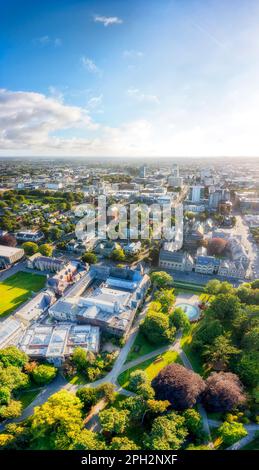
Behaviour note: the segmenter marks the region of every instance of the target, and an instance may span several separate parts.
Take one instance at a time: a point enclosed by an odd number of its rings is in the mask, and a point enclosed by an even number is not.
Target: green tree
[[[254,351],[255,352],[242,353],[241,357],[237,363],[234,367],[234,371],[238,374],[242,382],[249,387],[254,387],[258,386],[259,380],[259,353]]]
[[[1,363],[0,364],[0,382],[1,386],[7,387],[10,391],[19,389],[27,387],[29,383],[29,379],[28,375],[22,372],[21,372],[20,368],[11,365],[7,367],[3,367]]]
[[[183,416],[185,420],[185,423],[189,433],[194,437],[200,439],[203,435],[203,424],[201,415],[194,409],[188,409],[183,412]]]
[[[82,261],[91,265],[92,264],[96,264],[98,260],[96,254],[93,252],[87,252],[81,257]]]
[[[180,449],[184,442],[188,434],[187,429],[185,425],[185,419],[181,416],[175,413],[170,413],[165,416],[160,416],[156,418],[153,422],[150,434],[145,437],[145,444],[148,449],[157,450],[169,450],[173,449],[176,450]]]
[[[112,260],[117,261],[124,261],[126,257],[123,249],[121,248],[115,248],[112,252],[110,256]]]
[[[22,409],[22,405],[20,401],[14,400],[11,399],[7,405],[4,405],[0,406],[0,417],[3,419],[10,419],[19,417],[21,414]]]
[[[150,274],[150,277],[152,282],[154,286],[160,289],[160,288],[164,288],[172,286],[173,282],[173,277],[167,273],[163,271],[159,271],[161,272],[154,272]]]
[[[49,364],[42,364],[35,367],[32,372],[32,376],[34,381],[38,384],[47,384],[51,382],[55,377],[57,373],[57,369],[53,366]]]
[[[40,245],[39,248],[39,252],[44,256],[51,257],[53,252],[53,246],[47,243]]]
[[[209,294],[213,295],[217,295],[220,291],[221,282],[220,281],[216,279],[212,279],[207,283],[205,287],[205,291]]]
[[[233,344],[229,336],[223,335],[219,335],[214,341],[211,345],[206,346],[203,354],[206,360],[208,367],[217,370],[226,370],[232,357],[237,355],[241,352]]]
[[[132,372],[131,373],[129,379],[129,388],[134,391],[141,385],[149,383],[149,381],[146,372],[143,370],[139,369]]]
[[[223,327],[219,319],[211,319],[206,317],[200,321],[197,327],[194,332],[192,344],[194,349],[201,350],[203,349],[204,345],[208,345],[212,344],[217,337],[223,334]]]
[[[97,393],[97,392],[95,388],[88,387],[84,387],[77,390],[76,395],[79,398],[83,405],[83,410],[86,412],[90,410],[90,408],[96,404],[98,400]]]
[[[81,411],[82,405],[78,397],[71,393],[65,390],[61,390],[53,395],[41,406],[35,407],[34,412],[31,418],[32,444],[32,448],[36,443],[36,447],[42,442],[48,441],[48,449],[67,450],[72,449],[81,435],[83,424]]]
[[[33,242],[26,242],[22,244],[22,248],[23,248],[26,255],[30,256],[38,252],[39,250],[39,248],[37,244]]]
[[[134,441],[131,440],[126,437],[114,437],[111,442],[110,449],[113,450],[138,450],[138,446],[136,445]]]
[[[0,405],[8,405],[9,401],[10,403],[11,393],[8,387],[4,386],[1,386],[0,389]]]
[[[101,411],[99,414],[100,421],[103,432],[108,432],[115,435],[124,433],[129,423],[129,410],[118,410],[113,407],[109,408],[109,409]]]
[[[234,422],[228,422],[226,421],[219,427],[218,432],[219,436],[221,437],[223,441],[226,446],[230,446],[247,435],[247,432],[242,423]]]
[[[164,313],[169,313],[173,306],[175,302],[175,300],[174,289],[162,289],[157,291],[156,291],[154,295],[155,300],[160,303],[161,307],[161,311]]]
[[[161,312],[155,312],[149,311],[146,316],[143,322],[140,326],[140,330],[148,340],[151,343],[159,345],[159,344],[163,344],[173,339],[173,335],[175,331],[170,326],[169,321],[169,317]]]
[[[83,429],[77,437],[73,445],[73,450],[92,450],[96,451],[102,450],[106,448],[105,444],[102,440],[100,435],[92,431],[85,429]]]
[[[223,326],[227,327],[231,327],[233,322],[241,311],[241,305],[239,300],[236,295],[230,294],[220,294],[212,301],[207,313],[213,318],[215,318],[222,322]]]
[[[248,351],[253,351],[253,350],[258,352],[259,350],[259,325],[257,326],[255,326],[251,329],[246,332],[242,340],[242,347]]]
[[[88,367],[87,353],[83,348],[79,347],[78,347],[74,349],[71,359],[72,361],[76,366],[78,370],[82,371],[86,371],[87,365]]]
[[[170,319],[169,317],[170,323],[170,325],[175,327],[178,331],[180,329],[187,330],[189,327],[190,329],[190,322],[188,317],[181,307],[176,307],[172,313],[170,315]]]
[[[23,352],[14,346],[8,346],[0,351],[0,361],[6,368],[10,365],[12,365],[21,368],[28,362],[28,356]]]

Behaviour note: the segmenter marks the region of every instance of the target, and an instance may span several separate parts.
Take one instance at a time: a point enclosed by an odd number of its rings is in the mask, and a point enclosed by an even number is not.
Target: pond
[[[186,314],[188,317],[190,321],[194,321],[198,319],[200,315],[200,313],[198,307],[195,306],[187,303],[179,303],[181,304],[177,304],[176,307],[180,307]]]

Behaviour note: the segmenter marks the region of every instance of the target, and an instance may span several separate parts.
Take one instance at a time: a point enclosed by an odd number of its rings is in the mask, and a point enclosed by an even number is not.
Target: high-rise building
[[[190,189],[189,196],[189,200],[193,202],[194,203],[199,203],[200,201],[204,199],[204,186],[200,186],[196,185],[195,186],[191,186]]]
[[[144,165],[140,167],[140,170],[139,175],[141,178],[145,178],[147,174],[147,167],[148,166]]]
[[[178,164],[173,164],[172,166],[172,170],[171,175],[177,178],[179,177],[179,168]]]

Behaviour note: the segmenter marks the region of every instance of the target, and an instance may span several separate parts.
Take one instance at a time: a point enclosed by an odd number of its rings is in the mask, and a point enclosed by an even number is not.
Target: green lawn
[[[158,347],[158,346],[153,344],[149,342],[143,334],[139,331],[131,348],[126,359],[126,363],[136,359],[137,358],[144,355],[149,353],[159,348]]]
[[[173,283],[173,287],[180,290],[185,291],[190,291],[194,293],[200,292],[203,293],[204,291],[204,286],[198,284],[194,284],[180,281],[174,281]]]
[[[78,373],[75,375],[70,379],[69,378],[69,383],[75,385],[83,385],[88,383],[87,377],[80,373]]]
[[[0,306],[0,316],[5,316],[9,314],[19,307],[23,303],[29,299],[32,295],[32,294],[37,292],[45,286],[46,277],[42,275],[36,275],[31,273],[19,272],[12,276],[11,276],[4,281],[0,283],[0,297],[1,301]]]
[[[28,390],[24,390],[17,396],[17,400],[21,401],[22,405],[22,409],[24,409],[29,406],[32,402],[37,396],[40,393],[41,389],[42,388],[35,388],[37,389]]]
[[[156,356],[133,367],[128,369],[120,374],[118,377],[118,382],[123,388],[127,389],[129,384],[129,380],[130,374],[134,371],[139,369],[144,370],[147,374],[148,378],[151,380],[157,375],[162,368],[169,364],[173,362],[181,362],[181,361],[176,351],[168,351],[164,353]]]
[[[194,351],[192,349],[192,344],[191,346],[192,340],[192,336],[194,331],[197,326],[197,324],[192,324],[190,330],[187,334],[183,336],[181,340],[181,344],[182,348],[190,361],[193,367],[194,371],[198,373],[203,376],[204,374],[203,366],[203,362],[199,355]]]

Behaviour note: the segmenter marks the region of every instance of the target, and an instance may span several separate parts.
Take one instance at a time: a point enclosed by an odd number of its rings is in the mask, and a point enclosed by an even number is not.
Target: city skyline
[[[152,157],[259,157],[259,140],[257,126],[259,115],[258,70],[257,59],[259,44],[257,39],[258,21],[258,4],[255,0],[228,2],[227,6],[222,0],[209,2],[164,0],[160,2],[133,1],[128,4],[117,1],[83,1],[75,0],[35,2],[10,0],[7,5],[2,2],[2,15],[0,56],[1,64],[0,99],[0,156]]]

